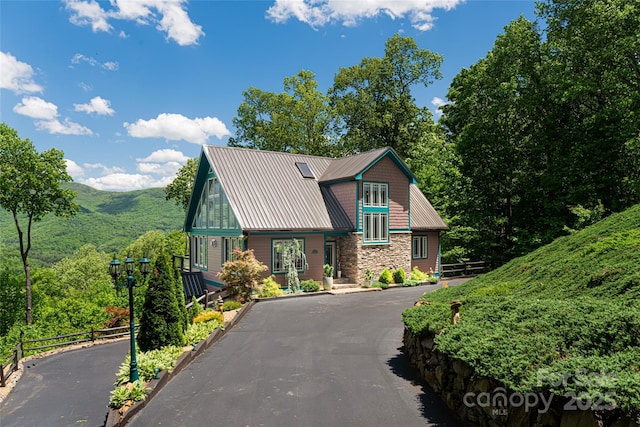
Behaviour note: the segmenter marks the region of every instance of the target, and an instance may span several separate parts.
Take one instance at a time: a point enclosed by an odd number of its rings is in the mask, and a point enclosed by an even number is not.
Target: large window
[[[364,212],[364,242],[388,242],[388,213],[376,212]]]
[[[207,256],[207,238],[204,236],[192,236],[192,257],[191,262],[193,266],[203,269],[207,269],[208,265]]]
[[[412,240],[412,255],[414,259],[424,259],[428,258],[428,236],[414,236]]]
[[[294,239],[288,239],[284,240],[272,240],[272,273],[283,273],[288,270],[284,264],[283,254],[285,250],[285,246],[288,245],[293,244]],[[300,249],[295,259],[296,270],[301,273],[305,268],[305,247],[303,239],[295,239]]]
[[[388,207],[388,184],[384,183],[373,183],[365,182],[363,185],[363,205],[366,207]]]
[[[220,184],[216,177],[212,176],[208,180],[202,191],[196,214],[192,225],[196,228],[223,229],[236,229],[240,228],[238,221]]]
[[[233,250],[238,249],[243,250],[243,241],[242,237],[224,237],[223,240],[223,258],[222,262],[223,264],[228,261],[232,261],[234,259],[233,254]]]
[[[387,243],[389,240],[389,216],[388,183],[363,182],[363,241],[366,243]]]

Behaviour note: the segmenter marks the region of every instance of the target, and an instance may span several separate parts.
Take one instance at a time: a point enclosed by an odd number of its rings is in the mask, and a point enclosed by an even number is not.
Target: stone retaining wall
[[[405,352],[409,358],[412,365],[418,369],[420,375],[435,392],[440,395],[444,403],[463,420],[484,427],[527,427],[531,426],[568,427],[638,427],[638,424],[617,410],[592,411],[588,410],[565,410],[566,406],[571,403],[570,399],[545,393],[518,393],[508,389],[501,383],[491,378],[474,375],[474,369],[461,360],[453,359],[437,350],[433,335],[422,338],[417,337],[405,328],[403,340]]]

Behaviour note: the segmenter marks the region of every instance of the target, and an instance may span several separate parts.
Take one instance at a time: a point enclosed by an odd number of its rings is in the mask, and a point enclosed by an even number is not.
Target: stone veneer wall
[[[554,396],[547,411],[542,404],[528,408],[523,399],[528,398],[525,393],[515,393],[493,378],[483,377],[474,375],[474,369],[466,363],[439,352],[432,336],[421,338],[416,336],[405,327],[403,340],[404,350],[413,366],[417,368],[422,378],[442,399],[445,404],[462,420],[484,427],[531,427],[535,426],[562,427],[638,427],[636,423],[620,411],[614,410],[591,411],[587,410],[563,410],[569,399],[561,396]],[[548,393],[544,395],[547,402],[550,397]]]
[[[390,233],[390,242],[387,244],[364,245],[362,242],[362,234],[358,233],[354,233],[337,239],[341,268],[343,275],[351,279],[353,283],[362,284],[364,280],[364,273],[368,268],[373,272],[376,279],[384,268],[403,268],[407,274],[411,271],[411,233]]]

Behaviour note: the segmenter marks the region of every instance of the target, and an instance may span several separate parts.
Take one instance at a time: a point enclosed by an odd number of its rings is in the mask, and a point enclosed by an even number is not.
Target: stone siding
[[[618,410],[563,410],[570,399],[560,396],[553,396],[546,392],[541,395],[549,404],[546,410],[544,404],[533,405],[533,394],[519,393],[510,390],[503,384],[492,378],[476,375],[473,368],[463,361],[451,358],[438,350],[433,335],[419,338],[405,328],[403,340],[404,350],[413,366],[417,368],[422,379],[440,396],[443,401],[460,419],[482,427],[530,427],[537,426],[560,427],[627,427],[638,426],[634,421]]]
[[[403,268],[408,275],[411,270],[411,233],[390,233],[390,243],[386,244],[364,245],[362,242],[362,233],[351,233],[350,235],[337,239],[339,250],[341,267],[343,275],[349,278],[354,283],[359,284],[363,284],[365,270],[370,269],[374,274],[375,280],[384,268],[396,269],[397,268]]]

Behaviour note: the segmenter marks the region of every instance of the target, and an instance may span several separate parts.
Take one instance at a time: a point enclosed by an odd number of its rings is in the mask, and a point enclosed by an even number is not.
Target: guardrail
[[[441,273],[442,277],[472,277],[482,273],[486,271],[487,267],[484,261],[467,261],[462,263],[442,264],[441,267]]]
[[[128,326],[110,328],[86,331],[76,333],[44,338],[29,340],[24,340],[22,333],[10,359],[5,363],[0,365],[0,387],[6,387],[6,382],[18,369],[19,361],[29,353],[34,354],[44,349],[61,347],[99,340],[122,337],[130,334],[130,327]],[[38,344],[34,346],[30,346],[30,344]]]

